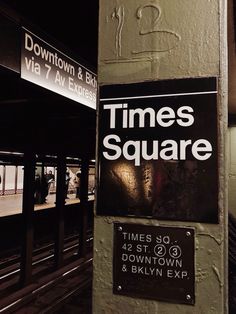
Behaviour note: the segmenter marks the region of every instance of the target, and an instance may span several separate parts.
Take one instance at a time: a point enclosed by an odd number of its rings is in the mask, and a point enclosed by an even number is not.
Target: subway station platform
[[[14,195],[10,195],[0,196],[0,217],[19,214],[22,213],[22,194],[16,194]],[[55,194],[49,194],[46,200],[46,203],[42,204],[35,204],[34,210],[36,211],[45,209],[55,207]],[[65,201],[65,205],[70,205],[78,203],[80,203],[80,199],[76,198],[75,194],[69,194],[67,199]],[[89,195],[88,199],[89,201],[94,200],[94,195]]]

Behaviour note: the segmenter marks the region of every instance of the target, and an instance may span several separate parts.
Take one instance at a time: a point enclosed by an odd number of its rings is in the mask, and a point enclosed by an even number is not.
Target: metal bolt
[[[122,290],[122,286],[119,285],[117,288],[118,291],[121,291]]]
[[[191,232],[189,231],[186,232],[187,237],[191,236]]]
[[[121,226],[119,226],[118,229],[120,231],[122,231],[123,230]]]
[[[191,299],[191,295],[187,294],[186,297],[187,300],[190,300]]]

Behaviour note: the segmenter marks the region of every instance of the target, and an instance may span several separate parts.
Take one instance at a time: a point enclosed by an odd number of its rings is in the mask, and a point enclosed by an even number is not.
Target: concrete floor
[[[22,194],[17,194],[15,195],[8,195],[0,196],[0,217],[2,217],[22,213]],[[47,202],[48,203],[40,204],[35,204],[35,210],[42,210],[48,208],[54,207],[55,205],[55,199],[56,195],[54,194],[49,194],[46,200]],[[66,200],[66,205],[72,204],[80,202],[78,198],[75,197],[75,194],[69,194],[67,199]],[[94,196],[89,196],[89,200],[93,200]]]

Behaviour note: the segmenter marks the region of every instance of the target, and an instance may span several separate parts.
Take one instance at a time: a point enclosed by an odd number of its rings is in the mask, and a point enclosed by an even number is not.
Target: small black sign
[[[97,215],[148,217],[161,219],[218,223],[218,183],[217,114],[217,83],[216,78],[202,78],[200,79],[189,79],[148,82],[120,85],[101,86],[100,90],[98,151],[99,171],[97,201]]]
[[[123,295],[171,302],[191,304],[195,304],[195,282],[194,259],[194,229],[192,228],[149,226],[134,224],[128,224],[114,223],[114,243],[113,248],[114,252],[113,259],[113,293]]]

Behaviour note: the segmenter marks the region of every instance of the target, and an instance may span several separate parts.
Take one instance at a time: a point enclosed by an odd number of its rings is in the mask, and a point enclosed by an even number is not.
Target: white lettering
[[[188,272],[187,271],[183,271],[177,270],[167,269],[167,276],[168,278],[172,278],[183,279],[188,276]]]
[[[194,118],[192,114],[190,114],[194,112],[192,107],[188,106],[182,106],[177,110],[177,114],[180,119],[177,119],[177,123],[181,126],[186,127],[191,126],[194,122]],[[185,111],[189,112],[187,113],[183,112]],[[183,121],[184,118],[187,121]]]
[[[144,234],[134,233],[122,232],[123,238],[125,240],[133,241],[146,242],[151,242],[152,240],[152,235],[150,234]]]
[[[163,107],[158,111],[156,119],[159,125],[163,127],[167,127],[172,126],[175,121],[175,113],[173,109],[169,107]],[[163,121],[166,120],[168,121]]]
[[[123,153],[124,157],[128,160],[134,160],[135,162],[135,166],[140,166],[140,142],[138,141],[128,141],[124,143],[123,149]],[[133,153],[130,153],[130,151],[133,151]]]
[[[34,42],[34,40],[32,36],[27,33],[25,33],[25,49],[29,51],[32,51],[37,57],[41,57],[44,60],[49,62],[63,70],[71,75],[75,76],[75,67],[60,57],[59,58],[56,52],[52,52],[43,47],[38,43]]]
[[[110,129],[115,128],[116,124],[115,121],[116,123],[116,109],[120,109],[124,106],[121,104],[106,104],[108,105],[104,105],[103,107],[105,110],[109,109],[110,111],[110,118],[109,116],[110,124]]]
[[[59,71],[57,70],[55,79],[55,83],[59,84],[60,86],[64,86],[65,81],[65,77],[61,76]]]
[[[112,134],[107,136],[106,136],[103,141],[103,145],[108,149],[115,151],[115,154],[113,155],[108,154],[107,152],[103,152],[104,157],[109,160],[114,160],[118,159],[121,155],[121,151],[120,147],[114,144],[112,144],[109,142],[112,138],[113,139],[117,142],[119,142],[121,141],[119,137],[119,136]]]
[[[177,268],[182,268],[183,264],[182,259],[176,259],[160,257],[151,256],[143,255],[139,255],[123,253],[122,254],[121,258],[123,262],[139,263],[144,264],[150,264],[162,266],[169,266]],[[143,247],[143,252],[146,253],[148,252],[148,246]],[[139,251],[141,247],[138,247],[139,249]]]
[[[212,152],[212,146],[209,141],[208,141],[204,139],[199,139],[193,143],[192,149],[192,153],[195,158],[199,160],[206,160],[211,156]],[[203,155],[198,153],[201,152],[203,153]]]
[[[27,70],[32,72],[38,75],[42,74],[41,73],[41,68],[40,64],[34,61],[34,57],[33,57],[30,59],[29,60],[26,56],[25,58],[25,62],[26,68]]]
[[[25,33],[25,49],[29,51],[32,51],[33,47],[33,40],[31,36],[27,33]]]
[[[171,107],[165,106],[156,111],[152,107],[142,108],[129,109],[127,103],[123,104],[107,104],[102,107],[110,110],[109,121],[110,119],[110,129],[115,127],[115,117],[116,109],[120,109],[122,111],[121,118],[116,123],[121,122],[120,126],[124,128],[135,128],[133,127],[142,128],[147,127],[151,128],[156,127],[156,124],[162,127],[168,128],[176,123],[181,126],[186,127],[190,126],[194,123],[193,108],[189,106],[182,106],[177,109],[177,113]],[[90,81],[90,76],[86,74],[86,82],[89,83]]]
[[[136,109],[130,109],[129,112],[129,128],[134,128],[135,117],[136,115],[139,119],[138,127],[141,128],[145,127],[145,118],[146,114],[148,114],[149,120],[149,127],[155,127],[155,112],[153,108],[149,108],[143,109],[138,108]]]
[[[156,243],[161,244],[162,243],[166,244],[170,244],[170,237],[168,236],[163,236],[160,235],[156,236]]]
[[[148,276],[160,276],[160,278],[163,274],[163,270],[161,269],[151,267],[147,267],[132,265],[131,268],[131,273],[136,274],[140,274]]]
[[[172,140],[166,140],[161,143],[162,148],[163,147],[168,146],[170,147],[163,148],[160,152],[160,157],[164,160],[177,160],[178,158],[178,145],[176,141]]]
[[[103,144],[106,149],[103,153],[104,157],[109,160],[115,160],[121,157],[122,153],[125,159],[128,160],[134,161],[135,166],[140,166],[142,160],[156,160],[160,159],[165,160],[187,160],[187,150],[198,160],[205,160],[209,158],[212,154],[212,147],[208,140],[203,139],[199,139],[192,143],[192,140],[181,140],[178,142],[174,140],[164,140],[162,143],[157,140],[152,141],[152,151],[148,152],[148,141],[135,141],[131,140],[124,142],[123,147],[121,147],[117,144],[122,142],[119,136],[114,134],[110,134],[105,137],[103,141]],[[110,153],[106,150],[111,150],[116,153]],[[113,139],[114,143],[110,144]],[[159,146],[162,148],[159,151]]]

